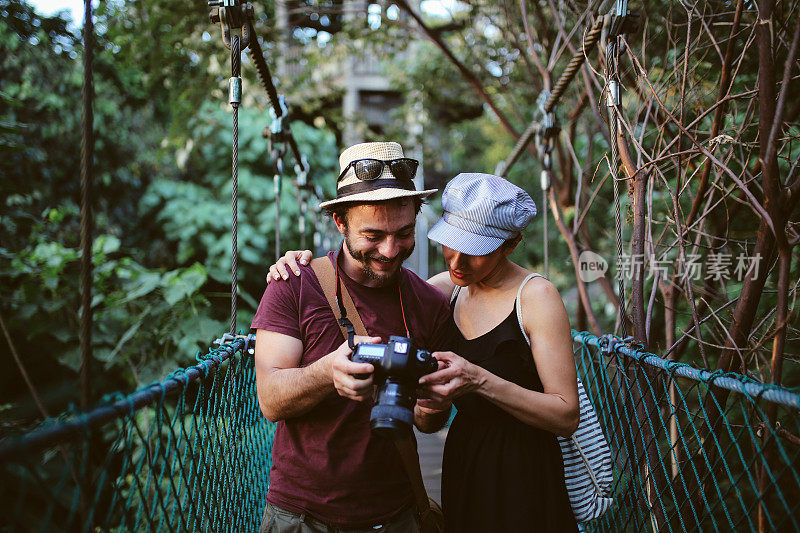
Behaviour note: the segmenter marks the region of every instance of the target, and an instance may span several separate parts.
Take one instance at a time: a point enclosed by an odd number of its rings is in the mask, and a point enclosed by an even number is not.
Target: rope
[[[549,277],[549,251],[548,228],[548,200],[551,183],[550,176],[552,169],[552,157],[551,153],[553,146],[553,139],[547,135],[539,148],[542,161],[542,169],[540,181],[540,186],[542,193],[543,242],[544,262],[544,269],[545,277]]]
[[[238,227],[238,140],[239,136],[238,127],[238,111],[241,93],[241,62],[240,39],[239,35],[233,35],[231,45],[231,62],[232,76],[230,82],[229,95],[230,103],[233,109],[232,172],[232,270],[231,297],[231,310],[230,333],[234,334],[236,330],[236,322],[238,287],[237,273],[238,267]]]
[[[573,56],[562,74],[557,81],[549,97],[543,106],[546,113],[551,113],[558,102],[586,59],[587,50],[593,46],[601,36],[603,25],[603,18],[599,17],[585,36],[578,51]],[[540,129],[539,120],[532,121],[520,137],[510,155],[497,167],[496,174],[504,178]]]
[[[548,189],[543,188],[542,191],[543,229],[543,240],[544,262],[544,269],[545,277],[549,278],[549,253],[548,230]]]
[[[93,100],[94,96],[93,77],[93,53],[94,41],[91,0],[84,0],[84,25],[83,29],[84,51],[83,61],[82,114],[81,168],[80,175],[80,233],[81,260],[80,345],[81,361],[79,373],[80,385],[80,403],[85,408],[89,406],[90,398],[93,311],[91,307],[92,295],[92,243],[93,223],[91,201],[94,146],[93,115]]]
[[[242,47],[248,50],[257,71],[258,78],[267,95],[274,118],[272,125],[263,134],[270,139],[270,148],[274,142],[281,146],[278,156],[272,158],[276,166],[274,179],[276,206],[276,257],[280,252],[280,201],[281,191],[282,157],[285,152],[284,145],[288,145],[299,169],[298,175],[303,177],[303,184],[311,194],[316,192],[315,187],[305,184],[308,171],[307,159],[301,155],[290,126],[284,126],[283,121],[288,113],[282,96],[278,94],[252,23],[254,15],[252,5],[246,2],[233,1],[211,0],[208,5],[214,7],[209,15],[212,23],[220,23],[224,43],[231,51],[231,77],[229,81],[229,102],[232,107],[232,185],[231,306],[230,335],[236,331],[236,320],[238,296],[237,272],[238,268],[238,128],[238,111],[241,101],[242,84],[241,77],[241,57]]]
[[[283,157],[284,151],[280,146],[271,150],[271,157],[274,163],[274,172],[273,179],[275,202],[275,254],[276,262],[281,256],[281,231],[280,227],[281,217],[281,205],[282,187]]]

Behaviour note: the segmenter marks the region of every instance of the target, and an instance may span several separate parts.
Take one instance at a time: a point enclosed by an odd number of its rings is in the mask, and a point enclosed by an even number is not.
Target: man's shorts
[[[416,521],[413,507],[399,513],[383,524],[362,528],[348,528],[327,524],[308,515],[295,513],[275,506],[268,503],[265,509],[259,533],[391,533],[419,533],[419,529]]]

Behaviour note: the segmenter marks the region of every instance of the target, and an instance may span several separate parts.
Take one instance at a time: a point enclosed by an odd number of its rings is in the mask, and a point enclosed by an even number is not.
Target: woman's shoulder
[[[553,330],[560,329],[565,323],[568,327],[569,321],[563,300],[556,286],[549,280],[541,276],[537,276],[528,281],[522,289],[520,304],[526,329],[530,334],[534,329],[547,330]]]
[[[559,291],[553,283],[542,275],[537,275],[527,281],[522,289],[521,297],[525,305],[538,307],[562,301]],[[524,271],[519,274],[520,279],[520,283],[531,274],[539,274],[534,272],[523,269]]]
[[[456,285],[451,280],[448,270],[435,275],[428,279],[427,282],[438,290],[449,300],[449,299]]]

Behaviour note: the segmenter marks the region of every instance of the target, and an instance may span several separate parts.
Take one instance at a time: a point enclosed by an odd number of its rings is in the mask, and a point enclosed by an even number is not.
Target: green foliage
[[[107,392],[162,378],[178,366],[184,365],[227,328],[230,305],[230,271],[231,117],[221,89],[224,75],[215,65],[228,61],[217,27],[207,24],[207,6],[152,1],[101,3],[95,14],[97,37],[94,70],[95,142],[92,205],[94,214],[92,386],[95,399]],[[29,4],[0,0],[0,156],[0,260],[1,312],[12,340],[37,388],[54,413],[77,401],[76,372],[80,364],[79,341],[80,217],[78,203],[82,76],[80,36],[60,17],[41,17]],[[275,217],[273,167],[262,132],[270,117],[263,109],[253,109],[262,88],[254,83],[245,85],[246,103],[240,113],[239,274],[242,297],[238,328],[246,328],[263,289],[265,267],[273,258]],[[312,168],[309,179],[331,193],[337,152],[331,133],[294,122],[294,133]],[[11,358],[1,359],[0,400],[15,406],[1,415],[6,420],[24,421],[39,416]],[[292,160],[287,158],[281,206],[282,248],[300,246]]]
[[[230,248],[232,183],[230,161],[230,111],[213,104],[206,104],[186,128],[194,133],[179,152],[183,175],[178,179],[156,178],[148,188],[140,201],[140,213],[143,220],[154,220],[164,233],[166,244],[176,247],[178,264],[197,261],[205,265],[211,278],[221,284],[229,283],[231,275],[231,254]],[[274,163],[270,160],[267,144],[260,134],[264,123],[264,112],[245,108],[239,111],[238,216],[239,278],[242,292],[258,299],[262,290],[266,268],[274,259],[276,211],[274,177]],[[334,187],[336,148],[333,136],[328,132],[295,121],[291,126],[302,153],[307,154],[311,170],[309,181],[320,184],[330,195]],[[298,206],[293,182],[294,172],[290,155],[285,160],[280,199],[280,235],[282,248],[299,246]]]
[[[208,319],[204,312],[208,301],[198,292],[206,280],[206,270],[199,264],[169,271],[149,269],[120,253],[120,241],[116,236],[104,234],[95,239],[93,249],[94,282],[93,307],[95,327],[93,338],[94,357],[101,362],[101,375],[113,375],[130,378],[140,383],[162,377],[163,358],[168,355],[167,363],[174,363],[175,359],[185,359],[202,346],[207,345],[222,327],[221,322]],[[4,286],[12,289],[4,303],[4,314],[12,318],[11,323],[23,332],[26,341],[50,347],[52,357],[72,371],[77,371],[80,364],[78,329],[78,270],[79,250],[57,242],[38,241],[14,254],[9,264],[0,270]],[[12,256],[7,249],[1,249],[4,256]]]

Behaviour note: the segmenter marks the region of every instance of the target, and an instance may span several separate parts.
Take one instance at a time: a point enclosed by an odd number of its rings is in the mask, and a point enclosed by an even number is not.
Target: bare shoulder
[[[547,279],[541,276],[537,276],[527,282],[523,288],[522,294],[522,298],[526,306],[533,306],[537,307],[543,305],[551,305],[557,302],[562,302],[559,292],[555,285]]]
[[[537,276],[526,283],[523,289],[521,299],[524,322],[527,328],[541,327],[549,328],[555,325],[569,322],[564,303],[558,290],[554,284],[545,278]]]
[[[443,272],[433,276],[427,280],[428,283],[438,289],[445,297],[449,298],[455,287],[454,283],[452,282],[448,271]]]

